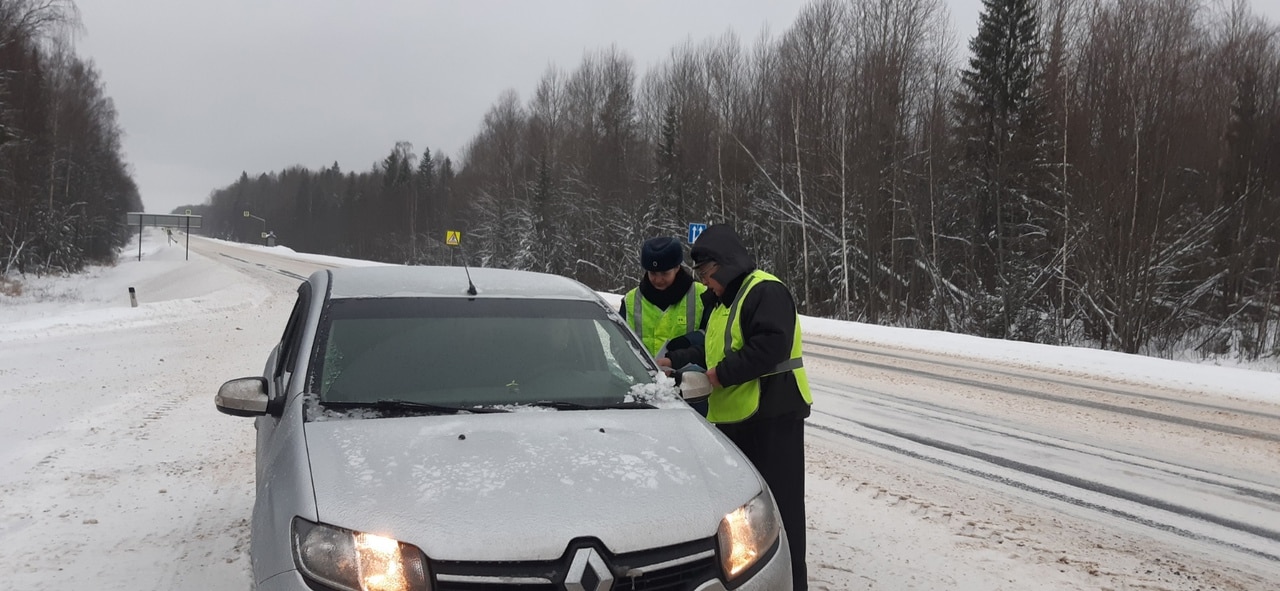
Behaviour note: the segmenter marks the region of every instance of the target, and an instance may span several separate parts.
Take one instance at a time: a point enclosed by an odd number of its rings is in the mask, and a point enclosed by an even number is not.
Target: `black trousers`
[[[804,418],[797,413],[773,418],[751,419],[742,423],[717,425],[744,453],[760,473],[773,493],[789,543],[794,591],[807,591],[805,486],[804,433]]]

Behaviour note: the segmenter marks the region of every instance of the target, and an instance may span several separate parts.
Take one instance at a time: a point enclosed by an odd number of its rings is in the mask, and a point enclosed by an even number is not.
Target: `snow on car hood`
[[[722,517],[760,492],[761,483],[741,453],[688,408],[668,410],[600,410],[339,420],[306,423],[306,437],[320,522],[390,537],[419,546],[432,559],[476,561],[553,559],[561,556],[573,538],[596,537],[615,553],[658,547],[713,536]]]

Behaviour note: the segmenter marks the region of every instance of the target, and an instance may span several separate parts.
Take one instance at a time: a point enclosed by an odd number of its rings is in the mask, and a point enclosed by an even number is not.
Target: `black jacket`
[[[649,280],[646,273],[642,278],[639,287],[640,295],[660,309],[665,310],[669,307],[678,303],[688,292],[694,281],[693,276],[682,266],[678,272],[671,286],[664,290],[657,289]],[[697,321],[697,330],[705,330],[706,324],[712,310],[717,301],[715,294],[708,289],[701,294],[703,310],[701,317]],[[627,298],[623,297],[619,312],[624,319],[630,320],[627,310]]]
[[[739,306],[738,313],[744,341],[743,347],[737,351],[726,351],[726,357],[716,368],[717,377],[723,386],[738,385],[759,378],[761,382],[760,408],[751,419],[763,419],[795,414],[801,417],[809,416],[810,409],[799,389],[794,373],[788,372],[762,377],[778,364],[789,359],[798,318],[796,306],[788,288],[783,283],[770,281],[754,285]],[[717,262],[718,267],[712,277],[726,288],[718,301],[729,307],[738,293],[746,276],[756,269],[755,260],[747,251],[730,225],[713,225],[702,233],[692,248],[691,255],[696,265],[708,260]],[[673,355],[673,366],[681,367]]]

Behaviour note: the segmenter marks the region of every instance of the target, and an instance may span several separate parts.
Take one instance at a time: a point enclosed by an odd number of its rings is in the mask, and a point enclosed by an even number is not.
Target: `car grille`
[[[553,583],[488,583],[480,582],[474,583],[454,581],[440,582],[433,588],[442,591],[558,591],[563,588]]]
[[[716,561],[714,539],[658,549],[617,555],[601,552],[614,575],[613,591],[691,591],[704,582],[717,577],[720,572]],[[573,553],[586,543],[577,541],[560,560],[532,562],[431,562],[436,591],[562,591]],[[603,545],[589,544],[598,549]]]
[[[715,577],[717,573],[714,555],[687,564],[675,566],[649,573],[641,577],[631,578],[623,578],[614,582],[613,591],[684,591],[693,590],[695,586]]]

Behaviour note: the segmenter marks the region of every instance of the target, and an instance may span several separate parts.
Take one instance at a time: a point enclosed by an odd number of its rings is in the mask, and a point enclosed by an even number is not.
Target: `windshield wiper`
[[[623,402],[594,405],[563,401],[538,401],[529,403],[521,403],[528,406],[551,408],[559,410],[588,410],[611,409],[653,409],[657,407],[645,402]]]
[[[463,412],[482,414],[487,413],[501,413],[510,412],[509,410],[497,408],[437,405],[429,403],[397,399],[381,399],[374,402],[342,401],[321,401],[322,405],[339,408],[373,408],[381,410],[408,410],[421,411],[444,414],[457,414]]]

